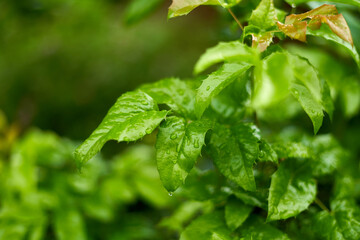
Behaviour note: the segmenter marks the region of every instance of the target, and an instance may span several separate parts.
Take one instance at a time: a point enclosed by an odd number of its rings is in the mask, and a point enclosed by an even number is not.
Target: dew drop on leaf
[[[199,148],[199,141],[197,140],[195,140],[194,145],[195,148]]]
[[[177,136],[176,134],[171,134],[170,139],[174,140],[178,137]]]
[[[174,195],[172,194],[174,193],[170,192],[167,194],[171,197]]]
[[[210,86],[207,86],[206,89],[206,91],[209,91],[210,90]]]

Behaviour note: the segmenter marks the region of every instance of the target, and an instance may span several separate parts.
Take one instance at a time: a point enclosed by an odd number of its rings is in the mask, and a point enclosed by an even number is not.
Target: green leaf
[[[196,96],[196,106],[195,104],[197,118],[200,118],[206,109],[209,105],[213,97],[220,93],[221,91],[247,71],[251,66],[251,65],[245,63],[243,64],[237,64],[234,63],[230,64],[224,64],[220,69],[215,72],[211,74],[204,80],[199,88],[198,88]],[[243,78],[242,80],[248,80]]]
[[[125,19],[126,24],[133,24],[141,20],[147,16],[160,5],[163,1],[164,0],[132,0],[125,10],[125,16],[124,21]]]
[[[101,123],[97,128],[75,151],[75,155],[78,166],[80,167],[89,160],[97,153],[98,153],[105,143],[110,140],[116,140],[119,142],[124,141],[128,142],[131,141],[135,141],[152,132],[167,115],[167,111],[158,111],[158,108],[154,100],[147,94],[141,91],[136,91],[134,92],[130,92],[123,94],[111,108]]]
[[[237,199],[234,197],[229,197],[227,202],[225,206],[225,219],[228,226],[231,230],[234,230],[241,226],[243,223],[248,217],[254,208],[245,204],[241,201]]]
[[[276,152],[269,143],[262,139],[260,144],[259,147],[259,155],[258,160],[261,162],[272,162],[276,164],[278,163],[278,156]]]
[[[218,125],[215,127],[210,140],[210,151],[216,165],[223,175],[245,189],[251,191],[255,191],[256,187],[253,172],[253,165],[259,154],[259,147],[258,145],[259,137],[254,126],[240,123],[229,128],[222,125]]]
[[[360,238],[360,210],[356,203],[353,199],[346,198],[344,199],[336,199],[331,202],[331,209],[334,217],[335,217],[338,228],[344,237],[344,239],[355,240]]]
[[[320,28],[316,30],[313,30],[309,28],[307,30],[307,34],[309,35],[321,37],[327,40],[335,43],[341,46],[351,55],[358,66],[360,69],[360,57],[355,47],[350,44],[349,42],[345,41],[338,36],[334,33],[333,33],[328,25],[322,24]]]
[[[175,191],[179,186],[183,184],[188,174],[193,167],[201,151],[203,145],[206,132],[211,128],[211,123],[205,120],[200,120],[187,123],[185,119],[173,116],[166,119],[160,126],[156,144],[156,150],[157,148],[156,156],[158,168],[161,180],[166,189],[170,192]]]
[[[289,87],[294,78],[294,75],[291,67],[289,67],[289,61],[287,53],[275,52],[268,57],[262,61],[262,65],[259,65],[255,70],[255,80],[254,93],[252,103],[255,108],[264,108],[281,101],[285,99],[289,93]]]
[[[338,240],[345,240],[344,236],[341,233],[336,221],[335,217],[330,214],[330,213],[326,211],[323,211],[315,215],[313,222],[313,230],[317,235],[319,237],[322,239],[331,240],[335,239]]]
[[[312,152],[310,148],[305,145],[301,143],[291,142],[287,142],[283,143],[279,143],[273,144],[273,148],[276,152],[279,158],[284,158],[282,159],[291,158],[309,158],[312,156]]]
[[[313,124],[314,128],[314,133],[317,133],[320,128],[322,124],[324,113],[323,115],[323,111],[329,110],[328,114],[332,114],[332,109],[329,105],[329,100],[327,100],[325,104],[322,99],[328,99],[330,98],[330,92],[325,88],[324,84],[319,80],[318,75],[314,68],[307,60],[295,55],[289,55],[290,63],[293,69],[295,76],[296,80],[292,82],[290,86],[293,96],[297,99],[304,110],[310,118]],[[329,96],[325,96],[325,94],[329,95]]]
[[[249,24],[254,25],[260,28],[265,30],[274,26],[275,26],[276,17],[276,13],[274,5],[272,0],[262,0],[258,6],[252,13],[249,20]]]
[[[252,192],[246,191],[240,188],[235,188],[237,189],[233,189],[234,194],[237,198],[242,200],[245,204],[252,206],[258,207],[266,210],[267,208],[268,189],[259,189],[259,188],[254,192]]]
[[[199,217],[190,223],[190,224],[182,233],[179,240],[195,240],[193,239],[202,240],[209,240],[214,239],[228,240],[232,239],[230,236],[230,231],[227,227],[224,219],[223,212],[219,211],[217,211],[210,213],[206,214]]]
[[[226,61],[229,62],[248,63],[253,65],[257,64],[259,58],[258,53],[255,49],[251,48],[244,44],[238,41],[231,42],[221,42],[214,47],[207,49],[206,51],[200,58],[196,64],[194,70],[195,74],[199,74],[201,72],[205,70],[214,64]]]
[[[240,230],[241,234],[244,237],[241,239],[248,240],[270,240],[268,239],[275,240],[290,240],[290,239],[287,235],[276,228],[269,224],[265,223],[265,219],[263,219],[256,215],[251,215],[247,221],[241,226]]]
[[[347,4],[356,6],[360,7],[360,0],[333,0],[330,2],[334,2]],[[312,1],[313,0],[284,0],[290,4],[298,5],[304,3]],[[320,2],[324,1],[328,2],[325,0],[317,0]]]
[[[197,7],[201,5],[219,5],[225,8],[228,8],[235,5],[241,1],[242,0],[174,0],[169,8],[168,18],[171,18],[179,16],[186,15],[190,12]]]
[[[171,78],[165,79],[154,83],[144,85],[139,88],[149,95],[159,104],[167,104],[171,109],[185,117],[191,118],[194,116],[195,92],[194,88],[190,82],[182,81],[176,78]]]
[[[279,169],[272,175],[269,195],[268,212],[268,221],[284,219],[294,216],[307,209],[310,204],[314,201],[316,194],[316,183],[311,174],[311,170],[307,166],[307,162],[302,162],[295,159],[288,159],[280,164]]]

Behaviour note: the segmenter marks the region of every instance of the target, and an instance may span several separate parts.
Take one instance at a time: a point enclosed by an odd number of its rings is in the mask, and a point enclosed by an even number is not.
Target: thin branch
[[[242,25],[235,15],[230,8],[227,8],[228,11],[232,16],[237,23],[241,29],[241,30],[245,30],[244,29]]]
[[[321,209],[330,213],[330,211],[319,198],[316,198],[314,202],[318,205]]]

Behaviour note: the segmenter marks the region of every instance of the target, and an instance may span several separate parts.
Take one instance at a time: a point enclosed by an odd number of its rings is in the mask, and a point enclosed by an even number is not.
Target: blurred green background
[[[144,139],[145,145],[108,145],[104,157],[100,156],[90,162],[81,175],[76,171],[72,154],[78,142],[83,140],[95,129],[110,107],[121,94],[142,84],[168,77],[192,78],[193,66],[201,53],[218,42],[237,39],[240,33],[228,13],[220,9],[208,7],[202,7],[185,17],[167,20],[167,9],[172,1],[152,0],[136,1],[147,6],[142,14],[136,11],[133,1],[109,0],[0,0],[0,239],[176,239],[176,232],[194,215],[209,208],[205,203],[187,202],[181,214],[175,215],[170,221],[166,219],[182,199],[170,197],[161,185],[154,160],[154,148],[146,144],[154,142],[152,135]],[[283,46],[310,59],[328,81],[338,108],[334,123],[339,129],[334,129],[343,144],[354,150],[359,157],[359,142],[352,141],[354,134],[360,135],[359,116],[360,96],[359,73],[351,57],[335,46],[309,38],[314,47],[306,49],[304,44],[285,41]],[[352,30],[355,46],[360,49],[360,11],[354,7],[339,5]],[[259,2],[246,0],[233,10],[243,22]],[[275,114],[261,116],[265,126],[279,120]],[[306,116],[289,113],[289,119],[300,124]],[[280,1],[274,1],[284,10],[291,11],[290,7]],[[328,118],[322,131],[329,131],[331,124]],[[304,5],[300,10],[316,7],[317,2],[312,5]],[[121,155],[113,154],[124,148],[128,148]],[[281,109],[280,113],[286,115],[287,110]],[[146,19],[137,19],[141,15]],[[290,123],[285,119],[284,125]]]

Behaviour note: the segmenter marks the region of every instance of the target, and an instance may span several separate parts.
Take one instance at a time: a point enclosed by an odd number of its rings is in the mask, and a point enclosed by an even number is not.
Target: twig
[[[230,13],[241,29],[241,30],[245,30],[244,29],[242,25],[235,15],[230,8],[227,8],[229,13]]]
[[[321,209],[330,213],[330,211],[319,198],[316,198],[314,202],[318,205]]]

